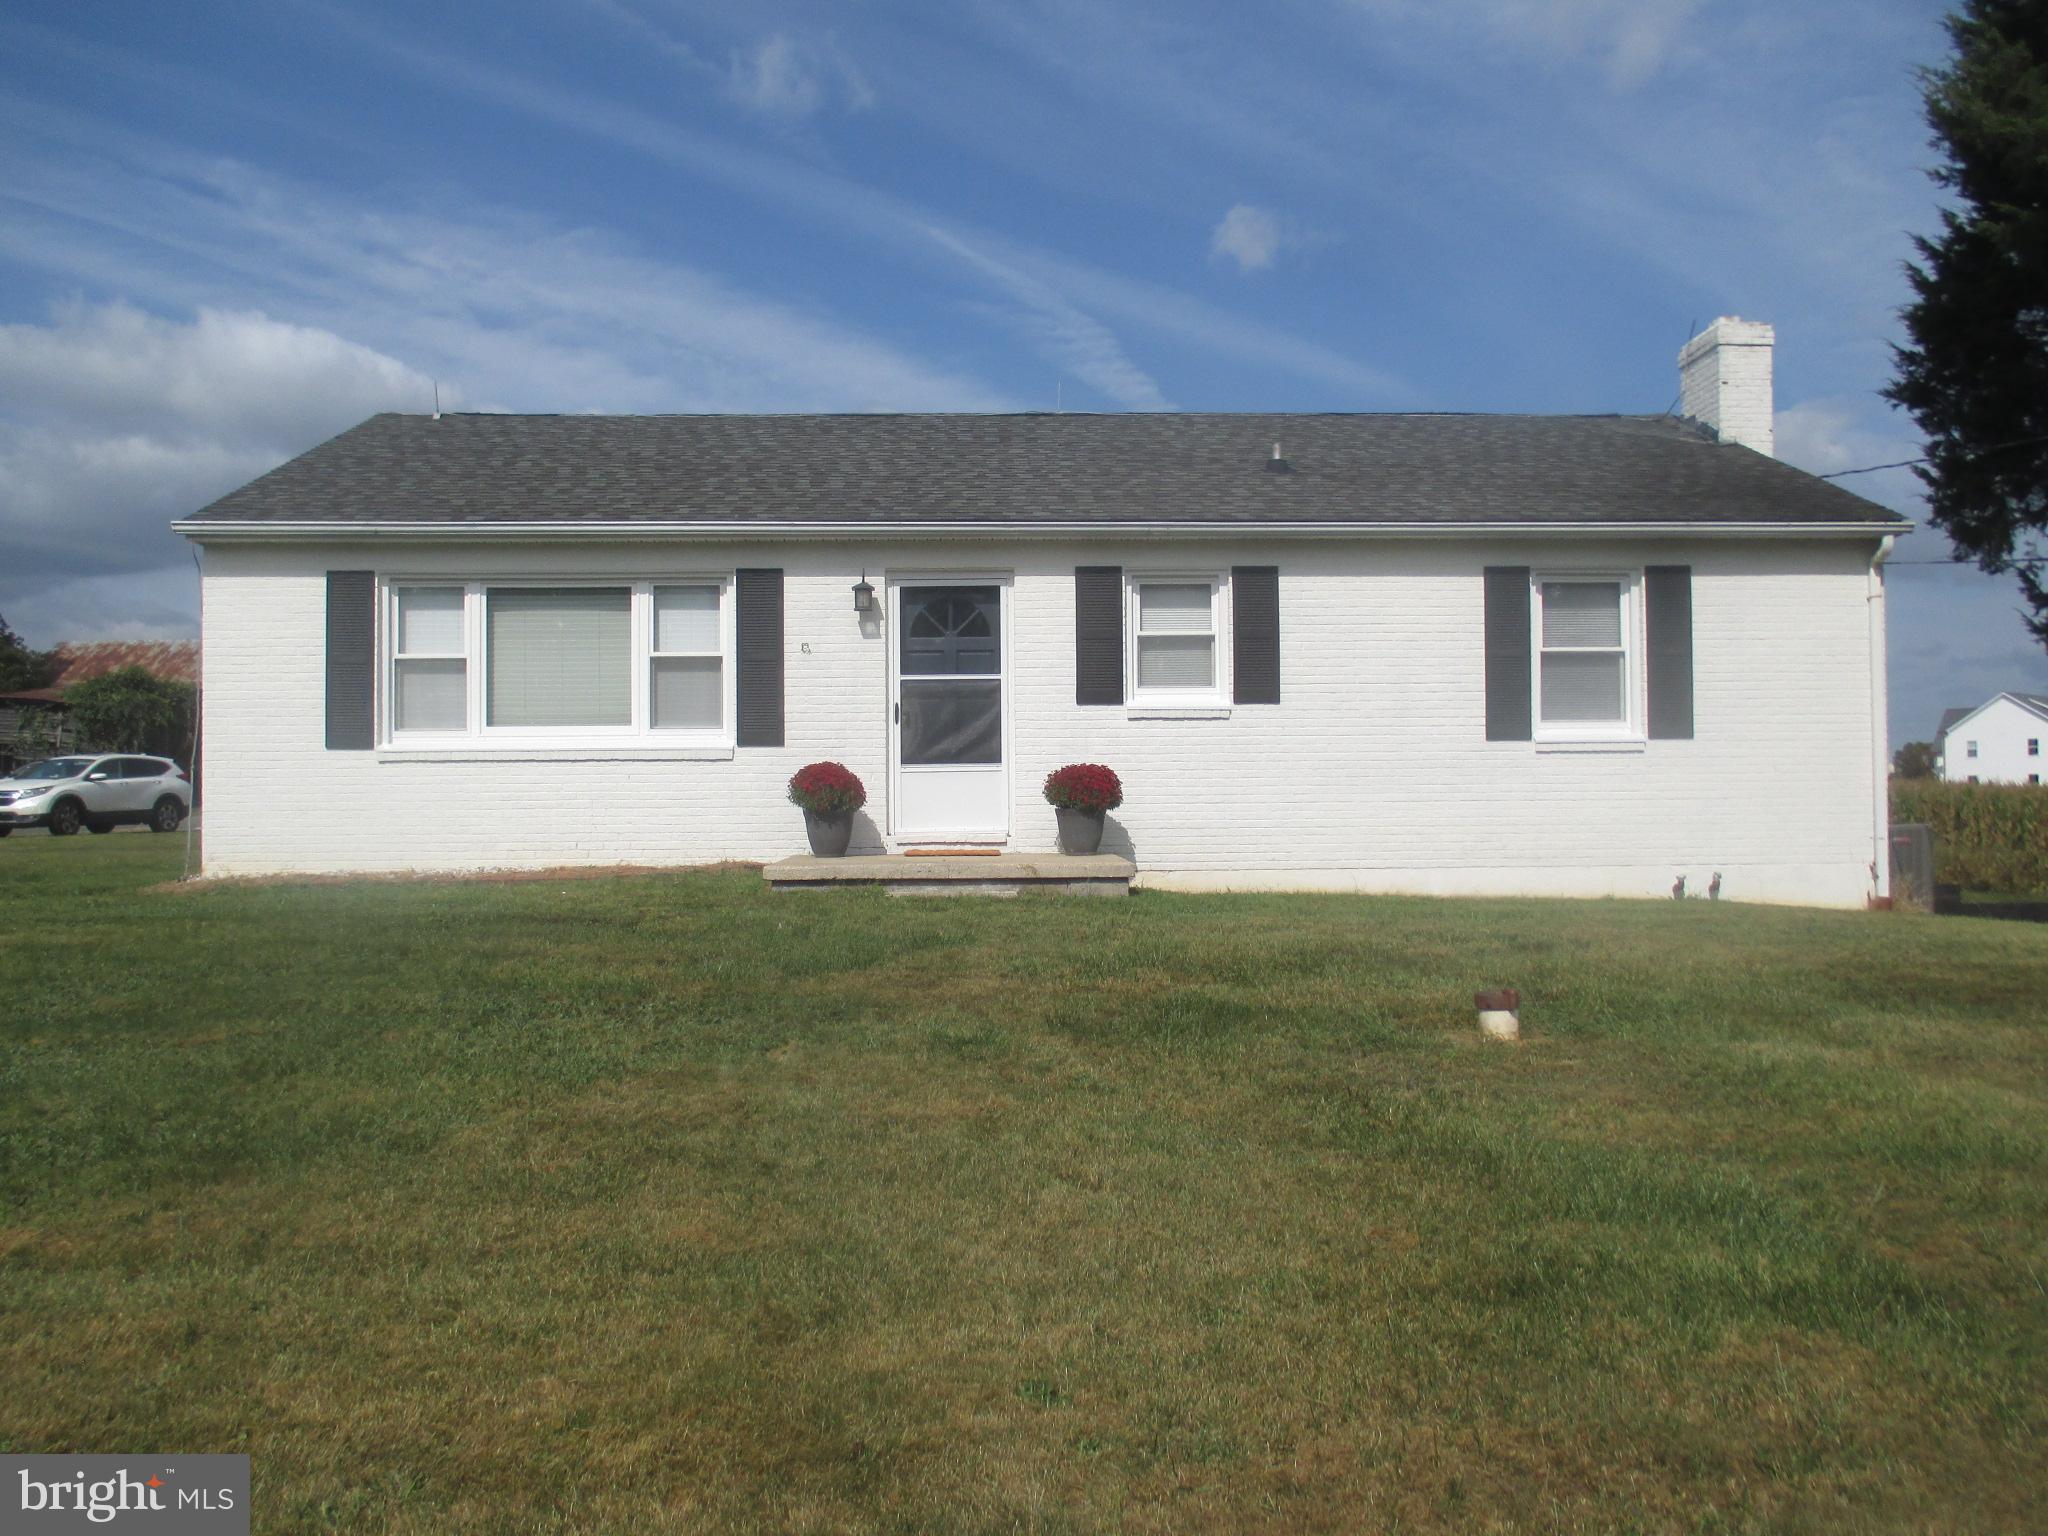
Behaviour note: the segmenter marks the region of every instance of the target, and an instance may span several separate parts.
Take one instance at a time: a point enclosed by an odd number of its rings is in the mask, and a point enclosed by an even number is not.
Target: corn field
[[[2048,895],[2048,786],[1990,785],[1944,782],[1933,778],[1895,779],[1890,784],[1891,819],[1894,823],[1921,822],[1932,828],[1937,880],[1966,888],[2030,896]]]

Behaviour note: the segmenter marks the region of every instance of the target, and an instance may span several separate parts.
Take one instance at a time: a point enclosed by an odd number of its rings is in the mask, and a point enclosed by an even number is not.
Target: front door
[[[896,696],[892,707],[895,770],[894,829],[897,839],[975,842],[1003,841],[1008,830],[1001,589],[998,585],[905,585],[896,590]]]

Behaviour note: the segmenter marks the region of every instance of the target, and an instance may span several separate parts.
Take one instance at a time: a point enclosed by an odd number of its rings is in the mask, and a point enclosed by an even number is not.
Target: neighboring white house
[[[1056,829],[1040,781],[1069,761],[1107,762],[1127,785],[1105,841],[1155,886],[1651,895],[1720,875],[1728,898],[1853,905],[1886,888],[1883,560],[1904,519],[1734,440],[1770,426],[1768,328],[1723,320],[1685,349],[1686,399],[1703,419],[1438,415],[376,416],[177,525],[204,546],[205,871],[217,875],[775,859],[805,846],[784,782],[804,762],[839,759],[870,788],[854,851],[956,843],[1051,851]]]
[[[1955,708],[1945,712],[1935,743],[1937,775],[1951,782],[2015,783],[2036,784],[2043,782],[2044,762],[2043,742],[2048,740],[2048,696],[2005,691],[1973,709]]]

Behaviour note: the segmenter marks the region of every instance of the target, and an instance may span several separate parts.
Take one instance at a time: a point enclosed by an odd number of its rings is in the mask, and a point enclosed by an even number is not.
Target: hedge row
[[[1952,783],[1930,778],[1893,779],[1889,790],[1892,821],[1928,823],[1935,839],[1936,879],[1968,888],[2024,895],[2048,895],[2048,786]]]

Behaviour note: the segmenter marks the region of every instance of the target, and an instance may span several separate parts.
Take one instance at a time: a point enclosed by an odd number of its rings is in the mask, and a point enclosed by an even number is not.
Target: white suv
[[[95,833],[109,832],[122,823],[144,823],[157,832],[173,832],[190,813],[192,798],[188,777],[175,763],[162,758],[136,755],[74,755],[49,758],[23,766],[0,780],[0,838],[18,827],[46,826],[53,836],[72,835],[82,826]]]

